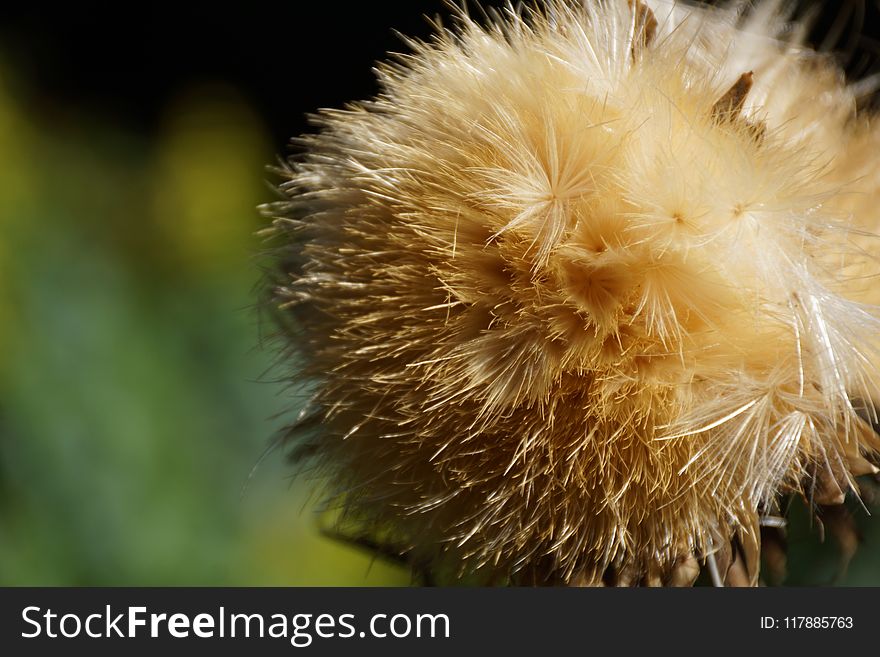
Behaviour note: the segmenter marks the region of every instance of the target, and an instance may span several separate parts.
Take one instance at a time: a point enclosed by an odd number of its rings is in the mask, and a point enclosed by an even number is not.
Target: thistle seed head
[[[816,504],[839,503],[860,474],[872,473],[880,443],[870,425],[880,382],[880,286],[876,285],[880,130],[856,112],[857,94],[828,59],[802,47],[803,28],[787,26],[781,2],[767,1],[750,11],[701,9],[668,2],[547,0],[531,9],[507,8],[480,25],[461,11],[452,26],[379,68],[381,91],[376,98],[316,115],[320,132],[299,139],[305,151],[284,169],[283,201],[267,207],[279,248],[272,292],[300,382],[307,379],[314,395],[289,436],[299,455],[313,457],[328,477],[327,499],[339,504],[344,521],[387,538],[413,559],[439,572],[486,573],[491,581],[581,584],[690,584],[704,564],[721,583],[756,583],[761,518],[775,514],[780,496],[795,493]]]

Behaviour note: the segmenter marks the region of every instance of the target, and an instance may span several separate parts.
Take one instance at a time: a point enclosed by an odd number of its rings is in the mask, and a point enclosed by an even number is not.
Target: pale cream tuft
[[[382,92],[376,99],[318,115],[320,133],[300,139],[307,152],[286,170],[285,202],[272,205],[281,276],[273,293],[314,393],[307,415],[315,430],[292,429],[300,452],[316,456],[332,482],[328,496],[341,504],[345,520],[382,534],[437,572],[486,572],[494,582],[688,584],[696,575],[695,560],[742,564],[740,583],[756,583],[760,517],[775,511],[780,494],[799,493],[818,504],[839,501],[876,458],[880,443],[870,426],[880,381],[880,334],[877,231],[880,226],[880,133],[871,117],[856,114],[857,95],[827,58],[802,48],[803,29],[787,29],[781,2],[765,2],[751,12],[654,2],[548,0],[535,10],[505,10],[484,27],[460,12],[454,26],[379,69]]]

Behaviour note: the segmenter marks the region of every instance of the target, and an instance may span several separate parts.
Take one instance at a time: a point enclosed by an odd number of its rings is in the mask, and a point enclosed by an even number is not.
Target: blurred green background
[[[142,135],[102,119],[74,113],[53,122],[23,111],[26,82],[0,63],[0,441],[0,583],[8,585],[263,585],[408,584],[409,574],[319,536],[308,498],[309,482],[295,483],[279,452],[270,453],[249,478],[281,420],[271,418],[297,402],[271,376],[272,351],[260,349],[253,290],[258,277],[257,205],[271,199],[265,166],[277,156],[264,123],[233,88],[219,84],[194,85],[169,102],[154,134]]]
[[[0,50],[0,585],[407,585],[409,572],[319,536],[310,494],[312,482],[296,480],[278,452],[260,458],[297,399],[276,380],[272,350],[262,349],[253,289],[259,277],[258,205],[273,198],[266,166],[285,150],[282,137],[302,130],[302,112],[370,93],[370,62],[396,43],[389,27],[428,29],[420,14],[436,10],[436,2],[413,7],[405,21],[367,9],[340,27],[353,53],[348,62],[303,60],[305,50],[333,47],[320,23],[296,53],[307,72],[278,81],[276,69],[262,75],[294,104],[279,108],[281,96],[256,96],[222,75],[182,78],[152,100],[149,127],[128,121],[108,102],[128,77],[75,78],[103,90],[92,103],[68,103],[69,94],[46,91],[25,57],[6,59]],[[833,539],[820,544],[806,513],[797,514],[791,532],[790,583],[880,584],[880,522],[857,508],[864,544],[844,574],[840,571]],[[361,32],[368,12],[382,39]],[[48,66],[61,66],[66,53],[60,51]],[[96,60],[112,62],[113,52],[101,52]],[[17,52],[34,53],[38,46],[28,43]],[[273,17],[258,15],[257,21],[268,27]],[[296,85],[315,90],[299,98]],[[230,57],[246,52],[237,41]],[[234,15],[225,29],[236,32]],[[321,95],[332,87],[340,96]]]

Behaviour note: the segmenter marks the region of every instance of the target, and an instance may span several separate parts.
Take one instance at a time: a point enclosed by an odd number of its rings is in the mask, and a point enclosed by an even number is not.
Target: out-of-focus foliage
[[[142,135],[115,126],[104,117],[58,113],[51,119],[24,111],[22,86],[0,69],[0,585],[241,585],[408,584],[409,574],[319,536],[307,495],[308,482],[290,482],[291,472],[279,453],[270,453],[248,479],[280,421],[271,418],[297,401],[272,379],[270,351],[260,350],[253,287],[258,277],[259,221],[255,207],[271,197],[265,165],[276,157],[260,120],[233,90],[221,86],[192,89],[170,106],[158,134]]]

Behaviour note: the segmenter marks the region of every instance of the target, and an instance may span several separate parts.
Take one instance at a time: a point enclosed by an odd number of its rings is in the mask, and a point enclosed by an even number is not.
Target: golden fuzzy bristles
[[[329,499],[340,503],[344,520],[387,537],[414,560],[440,572],[485,572],[494,581],[582,584],[601,583],[690,584],[703,561],[721,582],[756,583],[760,517],[773,512],[780,493],[800,492],[813,503],[836,503],[872,465],[880,444],[870,425],[880,374],[877,265],[879,131],[855,113],[855,93],[825,58],[799,47],[799,30],[785,30],[779,2],[766,2],[750,12],[700,9],[662,2],[548,0],[534,10],[505,10],[484,27],[461,13],[455,26],[380,69],[379,97],[316,117],[322,132],[300,139],[307,152],[286,170],[285,201],[268,207],[281,245],[273,297],[282,310],[300,376],[314,391],[304,422],[291,430],[300,454],[315,455],[330,479]]]

